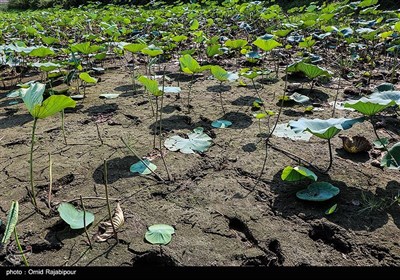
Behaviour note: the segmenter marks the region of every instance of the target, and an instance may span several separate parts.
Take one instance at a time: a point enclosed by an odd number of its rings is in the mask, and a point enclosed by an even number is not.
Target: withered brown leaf
[[[107,221],[108,222],[102,222],[99,224],[98,231],[93,237],[94,241],[99,242],[103,242],[110,238],[114,236],[113,228],[111,222]],[[117,203],[112,220],[112,222],[116,231],[121,228],[124,223],[124,215],[119,203]]]

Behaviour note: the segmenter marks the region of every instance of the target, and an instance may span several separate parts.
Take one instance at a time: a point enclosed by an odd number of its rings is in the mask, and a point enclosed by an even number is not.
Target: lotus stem
[[[166,66],[164,66],[163,72],[162,89],[163,95],[162,93],[161,100],[161,104],[159,122],[159,149],[162,160],[167,173],[168,179],[170,181],[172,181],[172,178],[169,172],[165,159],[164,155],[162,151],[162,119],[163,101],[164,97],[165,81],[165,72]]]
[[[65,115],[64,108],[61,112],[61,124],[62,134],[64,141],[65,145],[67,145],[67,142],[65,132],[65,125],[64,123],[65,119]]]
[[[25,266],[28,267],[29,267],[29,264],[26,258],[22,248],[20,244],[20,243],[17,232],[16,227],[14,227],[15,242],[16,242],[17,247],[19,250],[21,254],[22,258],[23,261]]]
[[[52,175],[52,159],[50,151],[48,154],[49,160],[49,185],[48,202],[48,207],[51,208],[51,203],[52,187],[53,178]]]
[[[107,160],[104,160],[104,179],[105,191],[107,207],[110,221],[114,234],[116,240],[118,244],[119,242],[116,230],[114,224],[112,220],[112,217],[110,203],[108,197],[109,197],[108,194],[108,175]]]
[[[262,168],[260,173],[258,177],[255,185],[252,191],[254,191],[257,185],[260,181],[263,174],[264,173],[268,157],[268,148],[269,140],[276,128],[278,124],[281,114],[283,110],[284,101],[285,99],[288,81],[288,77],[287,66],[285,69],[285,77],[284,92],[283,97],[281,101],[281,105],[279,108],[278,114],[272,129],[269,133],[265,140],[265,148],[266,148],[265,152],[265,156],[263,162]]]
[[[189,83],[189,87],[188,98],[188,105],[187,103],[188,110],[188,114],[190,114],[190,96],[192,88],[194,76],[194,72],[191,77],[191,79]]]
[[[85,207],[84,205],[82,196],[80,194],[80,200],[83,212],[83,219],[84,229],[89,245],[90,249],[92,249],[92,245],[91,240],[88,233],[86,225],[86,212]]]
[[[389,150],[386,145],[381,139],[378,134],[376,128],[372,119],[372,115],[370,120],[373,128],[374,133],[378,140],[382,145],[384,149],[388,154],[394,162],[396,165],[396,167],[400,167],[399,163],[398,163]]]
[[[222,85],[222,81],[220,84],[220,88],[219,92],[220,102],[223,113],[224,115],[225,113],[225,109],[223,105],[222,92],[222,88],[221,90]]]
[[[333,156],[331,143],[331,139],[328,139],[329,155],[330,159],[329,164],[326,170],[322,172],[322,173],[326,174],[324,173],[329,173],[327,172],[331,169],[333,161]]]
[[[156,147],[156,139],[157,127],[156,123],[157,125],[158,115],[159,109],[158,96],[156,96],[156,106],[155,119],[153,135],[153,149],[157,148]]]
[[[36,199],[34,187],[33,168],[33,151],[35,139],[35,132],[37,124],[38,118],[34,118],[34,122],[33,123],[31,139],[30,154],[30,186],[31,188],[30,193],[32,201],[33,204],[36,209],[38,208]]]

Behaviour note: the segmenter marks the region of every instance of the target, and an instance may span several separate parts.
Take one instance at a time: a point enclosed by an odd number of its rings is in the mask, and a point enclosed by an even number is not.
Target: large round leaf
[[[289,125],[291,129],[298,133],[305,131],[307,131],[320,138],[325,139],[330,139],[336,135],[342,130],[350,129],[354,124],[358,122],[363,122],[364,118],[351,119],[341,118],[333,118],[325,120],[319,119],[310,119],[302,118],[296,121],[290,121]]]
[[[281,178],[284,181],[288,181],[290,182],[302,180],[306,178],[308,178],[312,180],[317,181],[317,177],[318,178],[316,174],[310,170],[302,166],[297,166],[293,168],[292,166],[288,166],[282,171]]]
[[[307,131],[299,132],[297,133],[291,129],[288,125],[288,123],[277,124],[276,128],[273,133],[274,136],[287,138],[291,139],[295,141],[299,141],[299,140],[308,142],[310,139],[312,135],[312,134]]]
[[[396,102],[397,105],[400,105],[400,91],[382,91],[378,92],[374,92],[373,94],[371,94],[369,98],[374,99],[391,100],[395,102]]]
[[[30,113],[37,105],[41,105],[43,100],[43,94],[45,90],[46,85],[45,84],[37,83],[33,83],[31,84],[30,84],[28,89],[21,89],[21,95],[25,105],[27,108]]]
[[[37,57],[41,57],[41,58],[53,55],[55,54],[54,51],[49,48],[44,47],[40,47],[32,50],[29,54],[29,56]]]
[[[37,118],[42,119],[55,114],[62,111],[63,109],[68,108],[74,108],[76,105],[76,101],[75,101],[71,98],[64,95],[53,95],[48,98],[40,105],[36,105],[30,112],[33,117]]]
[[[128,51],[134,53],[139,52],[146,47],[146,44],[127,44],[129,45],[125,45],[123,48]]]
[[[85,225],[87,226],[92,223],[93,223],[94,219],[94,215],[86,210],[84,215],[84,213],[84,212],[76,209],[72,204],[68,203],[61,203],[58,209],[60,216],[66,223],[70,225],[71,229],[80,229],[84,228]],[[84,223],[84,217],[85,215],[85,224]]]
[[[154,244],[166,245],[170,242],[172,238],[172,234],[176,233],[175,232],[174,228],[171,226],[163,224],[157,224],[149,227],[148,230],[145,235],[145,238],[149,243]]]
[[[311,184],[310,184],[307,189],[302,190],[296,193],[296,196],[300,199],[310,201],[323,201],[328,200],[337,195],[340,191],[338,188],[327,182],[315,182]]]
[[[183,138],[179,136],[173,136],[165,140],[164,145],[166,148],[172,151],[176,151],[180,150],[183,153],[188,154],[193,153],[196,151],[200,152],[204,152],[211,146],[212,142],[212,138],[207,135],[208,134],[203,133],[203,128],[200,127],[193,130],[193,132],[188,134],[188,139]]]
[[[139,82],[145,86],[145,87],[152,95],[157,96],[161,96],[163,93],[159,88],[158,82],[156,80],[150,79],[145,76],[140,76],[138,79]]]
[[[271,39],[265,40],[261,38],[258,38],[252,43],[264,51],[270,51],[275,48],[279,46],[282,46],[282,44],[278,42],[273,39]]]
[[[378,92],[393,91],[395,90],[395,86],[391,83],[383,83],[381,84],[376,87],[375,86],[374,92]]]
[[[348,108],[352,108],[361,113],[365,115],[370,116],[374,115],[377,113],[382,111],[387,108],[396,104],[396,102],[392,100],[389,99],[371,98],[362,97],[361,99],[357,100],[348,100],[344,105],[344,107]]]

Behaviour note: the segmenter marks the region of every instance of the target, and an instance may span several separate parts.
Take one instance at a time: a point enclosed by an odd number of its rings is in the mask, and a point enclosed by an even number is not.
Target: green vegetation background
[[[13,9],[33,9],[42,8],[53,7],[57,5],[66,8],[87,4],[95,1],[81,0],[9,0],[8,8]],[[265,2],[273,2],[279,5],[285,9],[291,8],[295,6],[301,6],[306,5],[312,2],[316,2],[321,3],[326,2],[319,0],[278,0],[274,1],[268,0],[270,1],[262,1]],[[98,0],[95,2],[99,2],[105,4],[113,3],[114,4],[124,4],[143,5],[148,4],[151,0]],[[400,9],[400,0],[380,0],[379,3],[381,9]],[[178,1],[174,0],[164,0],[163,2],[167,4],[172,4],[178,2],[184,3],[185,2],[190,2],[205,3],[209,0],[182,0]],[[245,2],[249,2],[251,1],[239,0],[238,3]],[[225,0],[216,0],[221,3]]]

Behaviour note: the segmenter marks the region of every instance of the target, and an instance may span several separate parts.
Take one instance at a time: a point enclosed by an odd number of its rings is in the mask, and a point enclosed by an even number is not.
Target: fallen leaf
[[[103,242],[110,238],[114,236],[113,227],[111,223],[112,222],[107,221],[108,222],[101,222],[99,225],[98,232],[94,235],[93,239],[97,242]],[[120,228],[121,228],[124,223],[124,215],[119,203],[118,202],[112,219],[113,226],[114,225],[116,231]]]

